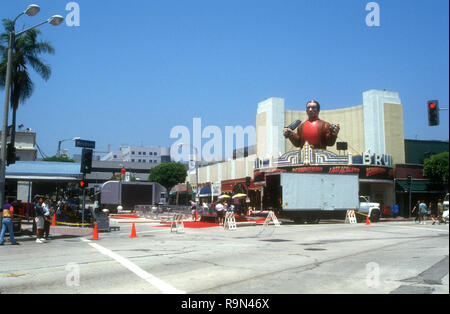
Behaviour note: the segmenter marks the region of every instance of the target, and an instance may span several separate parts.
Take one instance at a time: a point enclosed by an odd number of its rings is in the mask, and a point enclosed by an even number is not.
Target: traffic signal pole
[[[85,204],[85,184],[83,184],[82,189],[82,229],[84,226],[84,220]],[[86,182],[86,176],[87,175],[83,174],[82,179],[83,182]]]

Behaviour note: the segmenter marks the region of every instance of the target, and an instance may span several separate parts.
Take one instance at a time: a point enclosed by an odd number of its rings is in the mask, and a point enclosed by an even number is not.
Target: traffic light
[[[83,148],[82,152],[81,163],[80,172],[85,174],[87,173],[91,173],[92,169],[92,163],[93,151],[94,150],[90,149]]]
[[[411,187],[412,183],[412,175],[408,174],[407,177],[407,182],[409,187]]]
[[[251,184],[251,177],[246,177],[246,185],[248,188]]]
[[[87,187],[87,183],[83,178],[79,183],[80,188],[84,188],[83,189]]]
[[[15,164],[16,160],[16,149],[13,143],[8,143],[7,146],[7,157],[6,159],[8,167],[11,164]]]
[[[439,125],[439,104],[438,100],[431,100],[427,102],[428,116],[428,125],[431,126],[435,126]]]

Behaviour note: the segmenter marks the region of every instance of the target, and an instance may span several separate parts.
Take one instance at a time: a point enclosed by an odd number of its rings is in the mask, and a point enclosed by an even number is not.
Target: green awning
[[[429,180],[412,180],[411,193],[446,193],[445,184],[439,183],[438,184],[430,182]],[[407,180],[396,180],[395,185],[395,189],[396,193],[409,193],[409,186]]]

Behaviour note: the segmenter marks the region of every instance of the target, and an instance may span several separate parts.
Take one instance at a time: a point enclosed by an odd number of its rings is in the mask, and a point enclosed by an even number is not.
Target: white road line
[[[162,292],[168,294],[185,294],[185,292],[177,289],[168,284],[164,282],[158,278],[142,269],[138,266],[125,258],[95,243],[93,243],[89,240],[81,238],[81,240],[88,243],[91,246],[96,249],[101,253],[117,261],[123,266],[158,289]]]
[[[397,226],[395,227],[403,228],[419,230],[429,230],[439,232],[449,233],[449,230],[445,230],[436,228],[431,228],[423,227],[419,225],[415,226]],[[380,227],[382,226],[380,225],[379,225]]]

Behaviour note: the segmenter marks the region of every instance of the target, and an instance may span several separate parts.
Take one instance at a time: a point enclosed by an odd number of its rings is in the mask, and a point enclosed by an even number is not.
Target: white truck
[[[442,216],[445,222],[448,223],[449,219],[449,193],[447,193],[444,199],[443,204],[443,212]]]
[[[375,202],[370,202],[370,197],[368,196],[361,196],[359,197],[360,201],[360,205],[359,212],[369,216],[370,221],[373,222],[378,222],[381,216],[381,213],[380,204]],[[361,220],[361,215],[358,215],[358,220]]]
[[[344,219],[348,210],[359,210],[359,180],[358,175],[353,174],[338,175],[334,174],[299,173],[278,172],[274,173],[267,173],[265,182],[263,202],[264,207],[273,210],[282,217],[290,218],[299,223],[317,223],[322,219],[332,219],[330,218]]]
[[[100,201],[102,208],[108,208],[112,213],[116,211],[118,206],[122,206],[123,209],[129,210],[133,210],[135,205],[144,205],[165,204],[167,192],[163,186],[155,182],[133,182],[111,181],[107,181],[102,185]]]

